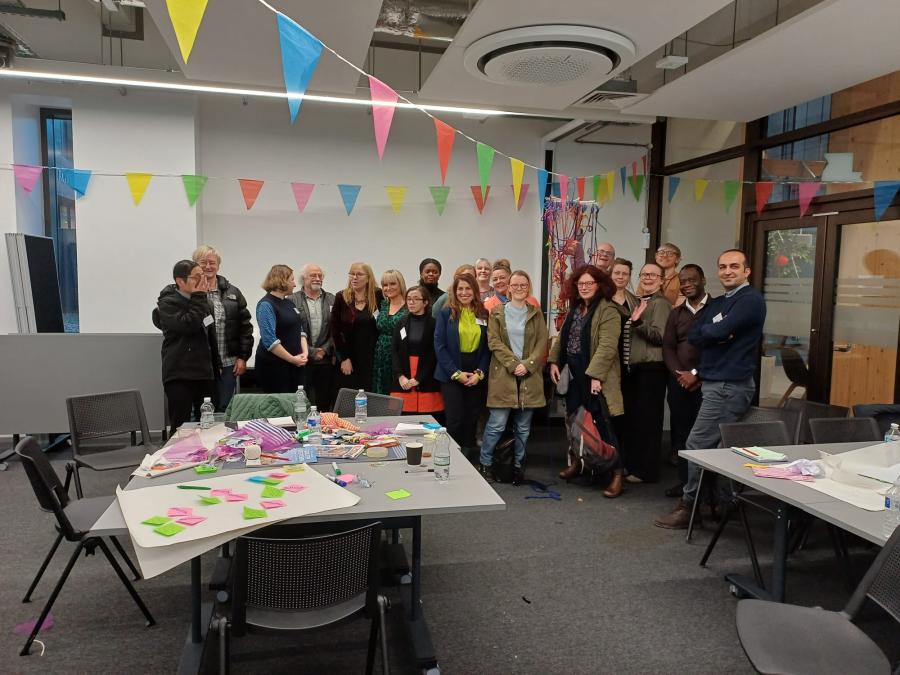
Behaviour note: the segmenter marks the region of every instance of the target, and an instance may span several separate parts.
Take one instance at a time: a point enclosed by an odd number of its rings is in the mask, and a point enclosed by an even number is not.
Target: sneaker
[[[489,466],[478,463],[480,464],[476,464],[478,473],[482,476],[483,479],[489,483],[494,483],[495,481],[492,470],[493,469]]]
[[[678,530],[687,529],[691,515],[692,503],[686,501],[682,498],[678,502],[674,510],[666,515],[656,519],[654,524],[658,527]]]

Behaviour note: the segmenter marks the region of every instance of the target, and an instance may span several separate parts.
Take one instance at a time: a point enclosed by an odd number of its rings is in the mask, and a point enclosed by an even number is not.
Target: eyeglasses
[[[639,277],[648,279],[657,278],[661,278],[661,274],[651,273],[640,273]]]
[[[364,272],[350,272],[349,271],[348,276],[353,277],[365,277],[368,275]]]
[[[580,288],[588,288],[597,285],[597,282],[592,280],[593,281],[585,282],[578,282],[577,281],[576,286]]]
[[[665,257],[677,257],[678,254],[674,251],[669,249],[659,249],[655,254]]]
[[[515,290],[527,290],[528,288],[528,284],[509,284],[509,288]]]
[[[614,253],[614,252],[601,249],[597,251],[597,256],[600,257],[608,258],[613,257]]]

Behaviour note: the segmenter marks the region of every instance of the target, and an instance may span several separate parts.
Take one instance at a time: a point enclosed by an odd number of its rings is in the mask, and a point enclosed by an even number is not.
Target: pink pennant
[[[37,181],[41,174],[44,168],[37,166],[14,164],[13,168],[15,180],[22,188],[26,192],[31,193]]]
[[[821,182],[803,182],[798,185],[800,213],[800,217],[803,217],[808,209],[813,198],[819,190],[821,186]]]
[[[399,98],[398,94],[388,86],[373,76],[369,76],[370,94],[373,105],[372,109],[375,135],[379,159],[382,159],[386,143],[392,122],[396,104]]]
[[[525,200],[528,191],[529,185],[528,183],[523,183],[520,187],[520,191],[519,200],[515,207],[518,212],[521,208]]]
[[[568,191],[568,184],[569,180],[568,176],[560,175],[559,177],[560,193],[560,197],[563,202],[567,201]]]
[[[291,185],[297,206],[300,213],[302,213],[307,205],[315,185],[312,183],[308,183],[292,182]]]

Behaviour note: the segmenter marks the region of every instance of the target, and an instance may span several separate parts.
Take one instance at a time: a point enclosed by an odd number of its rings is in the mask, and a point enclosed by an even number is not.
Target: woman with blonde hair
[[[378,335],[376,320],[383,297],[371,266],[360,261],[350,265],[347,287],[336,295],[331,314],[331,328],[339,369],[337,380],[337,387],[372,390],[375,345]]]
[[[491,261],[483,257],[476,260],[474,266],[474,274],[478,283],[480,300],[484,301],[493,294],[493,290],[490,284],[492,265]]]
[[[374,353],[373,391],[382,394],[389,394],[395,386],[393,375],[393,339],[394,329],[398,321],[407,313],[406,302],[406,285],[404,277],[398,270],[390,269],[383,273],[381,279],[381,288],[384,298],[380,305],[376,323],[378,333]]]
[[[296,286],[293,270],[287,265],[278,264],[271,267],[261,286],[267,293],[256,305],[256,317],[260,330],[260,341],[256,351],[255,370],[259,384],[265,393],[293,393],[304,381],[303,369],[308,359],[307,335],[301,315],[294,304],[288,297]]]

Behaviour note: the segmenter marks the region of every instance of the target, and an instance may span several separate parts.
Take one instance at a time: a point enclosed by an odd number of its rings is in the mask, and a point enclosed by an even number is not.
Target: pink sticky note
[[[172,518],[184,516],[191,516],[193,513],[193,509],[188,507],[172,507],[167,510],[167,516]]]
[[[280,486],[280,489],[294,493],[298,493],[308,488],[304,485],[298,484],[289,484],[287,485]]]
[[[288,473],[281,471],[275,471],[269,473],[268,476],[272,478],[276,478],[281,479],[287,478],[289,475]]]
[[[235,493],[229,493],[224,495],[227,502],[234,502],[243,501],[247,500],[248,496],[247,494]]]
[[[214,489],[210,491],[210,495],[212,496],[227,497],[233,491],[229,488],[224,488],[220,489]]]
[[[206,517],[189,515],[177,519],[176,522],[183,525],[193,526],[198,524],[206,520]]]
[[[342,481],[349,485],[350,484],[357,480],[355,474],[343,473],[336,477]]]
[[[260,506],[265,509],[270,509],[282,507],[286,505],[284,501],[280,500],[273,499],[271,500],[265,500],[260,502]]]

